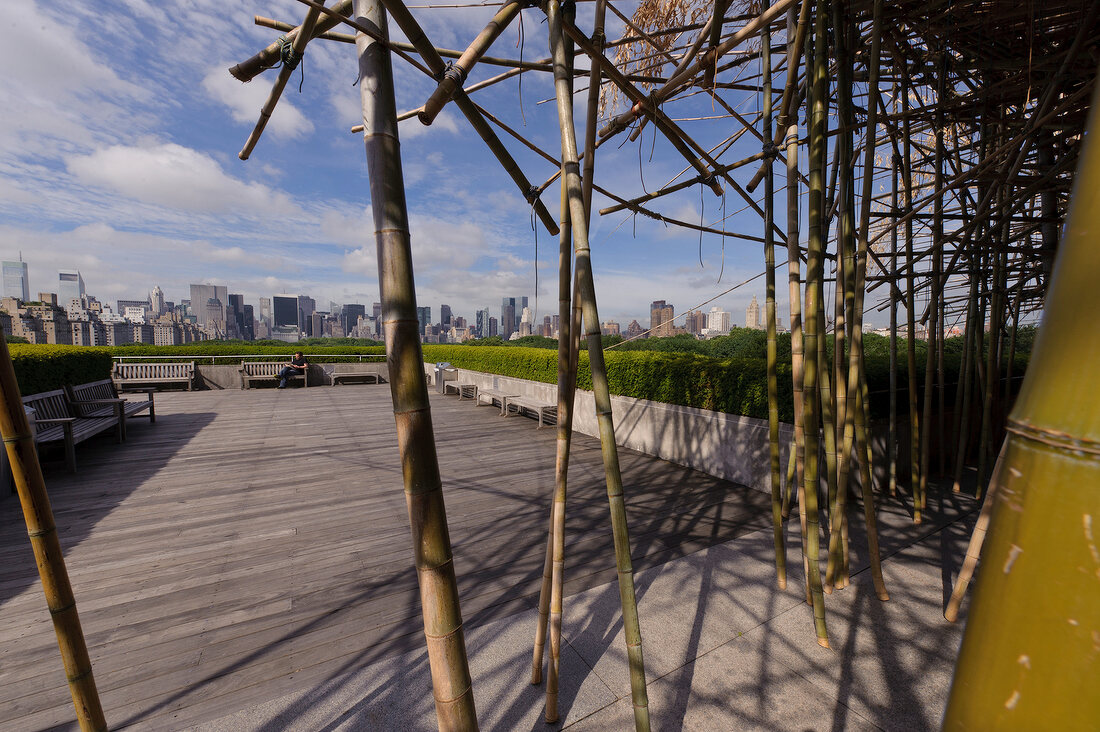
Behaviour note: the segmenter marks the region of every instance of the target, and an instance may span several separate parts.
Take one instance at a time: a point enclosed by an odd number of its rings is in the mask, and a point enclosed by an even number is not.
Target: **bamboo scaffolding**
[[[563,21],[557,0],[550,0],[546,5],[558,103],[559,126],[561,131],[563,178],[562,185],[567,189],[580,300],[583,310],[583,323],[586,330],[590,364],[607,486],[623,616],[622,620],[630,671],[632,699],[636,729],[642,732],[649,730],[649,715],[640,627],[635,594],[622,482],[618,458],[596,300],[573,120],[572,96],[568,81],[564,30],[572,24]]]
[[[34,442],[34,435],[24,408],[14,368],[4,334],[0,331],[0,397],[3,407],[0,411],[0,429],[12,475],[57,641],[77,720],[81,730],[96,732],[108,729],[94,678],[92,667],[50,502]]]
[[[405,488],[439,730],[469,731],[478,729],[470,672],[468,666],[455,569],[453,561],[420,346],[410,240],[397,128],[392,69],[388,50],[372,39],[360,34],[357,38],[363,118],[366,126],[364,136],[376,232],[380,292],[386,343],[387,365],[405,484]],[[355,0],[354,14],[384,37],[388,36],[385,12],[378,0]]]

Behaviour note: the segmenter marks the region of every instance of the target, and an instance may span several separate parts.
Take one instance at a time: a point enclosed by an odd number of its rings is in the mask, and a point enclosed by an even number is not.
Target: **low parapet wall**
[[[612,395],[612,410],[617,444],[765,492],[770,493],[770,458],[768,421],[759,419],[628,397]],[[557,385],[458,369],[458,381],[484,388],[503,390],[545,401],[557,402]],[[577,390],[573,428],[577,432],[595,437],[599,436],[593,391]],[[884,429],[872,433],[875,475],[874,484],[881,486],[885,482]],[[793,425],[780,423],[780,471],[785,475],[794,431]],[[903,452],[898,459],[899,475],[907,471],[906,439],[903,433],[898,439]],[[859,485],[859,475],[853,475],[853,485]]]

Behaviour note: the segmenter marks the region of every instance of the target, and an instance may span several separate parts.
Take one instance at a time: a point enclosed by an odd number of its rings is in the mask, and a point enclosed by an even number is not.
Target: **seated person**
[[[282,368],[278,375],[280,380],[277,388],[281,389],[286,388],[288,378],[297,374],[305,375],[308,367],[308,363],[301,351],[297,351],[291,361],[284,363]]]

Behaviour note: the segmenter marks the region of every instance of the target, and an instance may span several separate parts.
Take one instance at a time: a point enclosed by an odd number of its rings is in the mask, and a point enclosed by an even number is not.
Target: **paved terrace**
[[[47,481],[109,725],[114,729],[434,730],[435,724],[388,385],[157,394],[158,422],[134,421],[124,446],[106,437],[78,446],[79,475],[48,469]],[[961,632],[940,615],[974,516],[970,500],[938,502],[930,522],[914,528],[899,501],[881,509],[890,604],[876,601],[858,552],[860,519],[853,518],[853,585],[827,599],[834,650],[817,647],[808,609],[800,598],[801,561],[794,547],[789,590],[775,589],[768,496],[624,449],[622,457],[654,726],[658,730],[938,729]],[[433,393],[432,408],[482,730],[543,730],[541,688],[527,684],[553,474],[554,431]],[[628,680],[598,442],[577,436],[571,468],[561,707],[565,727],[579,730],[632,729]],[[73,711],[17,500],[0,495],[0,730],[75,729]]]

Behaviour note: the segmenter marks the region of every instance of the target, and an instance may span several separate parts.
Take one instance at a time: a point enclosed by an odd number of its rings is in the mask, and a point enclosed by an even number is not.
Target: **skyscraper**
[[[452,312],[451,307],[447,304],[441,304],[440,309],[440,324],[445,328],[449,328],[452,323]]]
[[[715,305],[707,315],[707,320],[706,327],[708,331],[708,337],[728,334],[730,330],[730,314]]]
[[[151,317],[155,319],[161,316],[165,311],[165,302],[163,290],[156,284],[150,294]]]
[[[58,293],[58,302],[60,306],[67,309],[71,301],[75,299],[79,302],[82,302],[85,295],[84,283],[79,271],[59,271]]]
[[[226,306],[228,302],[227,286],[190,284],[191,308],[196,316],[198,325],[205,326],[215,321],[221,329],[225,329],[226,313]]]
[[[273,328],[293,328],[295,331],[299,331],[298,296],[291,294],[279,294],[272,297],[272,322]]]
[[[366,316],[366,307],[362,304],[350,303],[352,304],[345,304],[342,310],[341,317],[341,321],[345,334],[350,336],[352,332],[358,325],[360,316]]]
[[[489,327],[490,313],[487,307],[476,312],[476,326],[475,330],[477,338],[485,338],[489,336]]]
[[[17,298],[24,302],[30,301],[30,295],[27,263],[21,260],[16,262],[3,261],[2,265],[3,279],[3,296]]]
[[[260,297],[259,300],[259,317],[260,321],[270,326],[272,322],[272,315],[271,298]]]
[[[316,304],[313,298],[308,296],[300,295],[298,298],[298,311],[299,309],[298,323],[299,330],[310,336],[314,336],[312,325],[312,315],[316,308]]]
[[[426,327],[431,324],[431,308],[430,307],[417,307],[417,313],[420,333],[423,337]]]
[[[499,323],[500,335],[504,340],[508,340],[513,332],[517,329],[518,325],[516,313],[517,298],[502,298],[501,318]]]
[[[746,328],[758,329],[759,330],[764,328],[760,318],[760,307],[754,294],[752,300],[746,311]]]
[[[669,304],[662,300],[651,302],[651,327],[650,337],[668,337],[674,334],[673,329],[674,309],[673,305]]]

